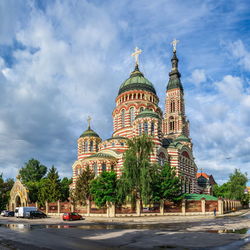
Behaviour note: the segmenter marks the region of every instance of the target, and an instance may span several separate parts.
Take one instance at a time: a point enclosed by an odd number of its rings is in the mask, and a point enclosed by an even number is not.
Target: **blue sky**
[[[203,1],[199,0],[177,1],[164,0],[146,1],[37,1],[3,0],[0,5],[0,171],[6,177],[15,177],[24,163],[32,157],[36,158],[49,167],[53,164],[57,167],[61,176],[71,176],[71,166],[76,158],[77,139],[87,126],[86,120],[89,115],[93,117],[92,127],[104,140],[112,135],[112,113],[119,87],[133,69],[134,62],[130,55],[136,46],[143,50],[140,60],[140,69],[154,85],[160,100],[160,107],[164,107],[166,85],[170,69],[171,49],[170,42],[176,37],[180,42],[177,49],[182,80],[185,91],[186,111],[191,127],[191,135],[194,145],[194,153],[198,167],[213,175],[219,183],[225,182],[233,169],[238,168],[249,174],[250,160],[250,31],[250,1]]]

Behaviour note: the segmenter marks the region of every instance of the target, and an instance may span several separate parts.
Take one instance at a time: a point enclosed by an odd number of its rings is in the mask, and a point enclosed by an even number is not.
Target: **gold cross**
[[[130,55],[135,57],[136,66],[137,65],[139,65],[139,56],[142,52],[142,51],[140,48],[139,50],[137,46],[135,49],[135,52]]]
[[[89,115],[87,119],[88,125],[89,129],[90,127],[90,122],[92,119]]]
[[[173,46],[173,51],[176,52],[177,43],[179,43],[179,40],[174,39],[171,43]]]

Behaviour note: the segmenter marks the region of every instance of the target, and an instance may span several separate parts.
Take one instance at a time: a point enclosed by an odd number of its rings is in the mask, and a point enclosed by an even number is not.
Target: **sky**
[[[140,56],[140,69],[155,86],[160,102],[160,107],[164,110],[168,74],[171,69],[172,48],[170,43],[174,38],[178,39],[177,52],[184,90],[187,116],[189,120],[195,159],[198,168],[213,176],[218,183],[223,184],[236,167],[249,175],[250,163],[250,2],[246,0],[189,0],[185,1],[159,0],[154,1],[146,0],[104,0],[40,1],[4,0],[0,2],[0,170],[5,178],[14,177],[29,159],[35,158],[48,167],[55,166],[58,170],[61,177],[72,177],[72,165],[77,157],[77,139],[87,127],[87,117],[92,116],[91,127],[104,139],[112,137],[112,112],[115,106],[115,100],[120,86],[133,69],[134,61],[131,54],[136,46],[144,51]]]

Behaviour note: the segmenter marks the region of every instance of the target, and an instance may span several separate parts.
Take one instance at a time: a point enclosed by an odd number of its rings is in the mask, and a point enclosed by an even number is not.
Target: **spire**
[[[178,70],[178,61],[179,61],[176,54],[176,45],[178,41],[176,39],[172,42],[173,46],[173,55],[171,60],[172,66],[171,72],[169,74],[169,81],[167,86],[167,90],[173,89],[176,88],[180,88],[182,92],[183,91],[183,87],[180,79],[181,75]]]

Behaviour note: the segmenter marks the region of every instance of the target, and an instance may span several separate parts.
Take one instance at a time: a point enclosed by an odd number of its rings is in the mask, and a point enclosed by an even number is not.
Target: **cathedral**
[[[130,74],[129,78],[122,83],[119,89],[118,94],[115,100],[115,107],[112,114],[113,118],[113,133],[110,139],[102,140],[96,132],[91,129],[90,124],[90,118],[87,130],[82,133],[78,140],[78,157],[72,166],[73,170],[73,180],[72,187],[74,189],[77,177],[86,166],[90,167],[96,176],[103,171],[116,171],[118,178],[121,174],[124,160],[124,153],[127,149],[127,140],[131,138],[145,134],[149,135],[152,139],[154,143],[154,147],[153,152],[150,157],[150,161],[162,165],[167,162],[175,169],[177,174],[182,180],[183,192],[188,193],[197,193],[197,178],[196,180],[197,167],[195,163],[192,148],[192,143],[189,132],[189,122],[186,117],[185,113],[184,90],[181,81],[181,75],[178,69],[178,61],[176,50],[176,40],[173,41],[173,53],[171,61],[172,67],[166,89],[165,109],[164,113],[158,105],[159,99],[153,84],[148,80],[140,70],[138,57],[142,51],[136,48],[134,53],[131,55],[135,57],[135,68]]]

